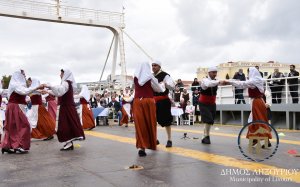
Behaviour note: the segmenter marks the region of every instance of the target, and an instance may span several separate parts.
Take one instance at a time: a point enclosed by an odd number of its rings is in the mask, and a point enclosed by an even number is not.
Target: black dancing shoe
[[[74,147],[72,141],[71,143],[72,145],[68,147],[66,146],[69,144],[64,145],[64,147],[59,150],[61,151],[65,151],[74,150]]]
[[[252,145],[253,146],[255,146],[258,142],[258,140],[256,139],[254,139]]]
[[[42,140],[45,141],[46,141],[54,139],[54,136],[49,136],[51,137],[48,137]]]
[[[172,141],[168,140],[166,146],[166,148],[168,148],[172,147]]]
[[[210,137],[208,136],[204,137],[202,140],[202,144],[211,144],[210,139]]]
[[[15,151],[7,148],[2,148],[1,151],[3,155],[6,151],[6,153],[11,154],[15,153]]]
[[[268,147],[271,147],[272,146],[269,140],[268,142]],[[265,145],[261,145],[263,146],[260,148],[265,149]]]
[[[28,153],[28,151],[23,149],[24,148],[16,148],[18,149],[14,149],[15,153],[20,154],[24,154]]]
[[[138,154],[140,157],[144,157],[148,155],[146,154],[145,150],[140,150],[139,149]]]
[[[156,142],[156,145],[159,145],[160,143],[158,139]]]

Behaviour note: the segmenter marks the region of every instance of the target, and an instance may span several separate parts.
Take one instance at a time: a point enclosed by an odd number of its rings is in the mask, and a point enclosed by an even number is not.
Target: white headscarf
[[[39,80],[35,78],[31,78],[31,84],[29,88],[35,89],[36,88],[39,86],[40,86],[40,81]],[[34,91],[33,94],[38,95],[40,95],[40,93],[36,91]]]
[[[145,83],[155,77],[153,75],[151,72],[150,64],[148,62],[144,62],[139,65],[139,66],[136,70],[134,74],[134,78],[135,76],[138,80],[138,84],[141,86],[143,86]]]
[[[82,88],[80,93],[78,94],[81,96],[87,101],[91,100],[90,99],[90,91],[89,91],[87,86],[86,85],[82,85]]]
[[[25,76],[20,72],[22,71],[17,71],[13,73],[9,84],[8,91],[8,99],[10,96],[15,90],[18,86],[26,87],[26,81]]]
[[[63,69],[64,73],[62,79],[62,83],[63,81],[67,81],[67,80],[71,81],[71,83],[74,91],[75,90],[77,89],[77,85],[76,82],[72,73],[69,69]]]
[[[261,93],[264,93],[264,81],[262,77],[261,76],[260,72],[254,67],[250,67],[249,70],[249,80],[258,88]]]
[[[29,88],[35,88],[39,86],[40,86],[40,81],[39,80],[35,78],[31,78],[32,83],[31,84]]]

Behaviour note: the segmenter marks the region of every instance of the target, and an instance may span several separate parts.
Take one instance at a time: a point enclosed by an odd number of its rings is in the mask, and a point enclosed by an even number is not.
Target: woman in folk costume
[[[61,150],[61,151],[74,150],[73,141],[78,140],[84,140],[85,136],[81,125],[79,117],[76,110],[73,93],[73,89],[77,87],[75,80],[71,71],[67,69],[62,69],[60,74],[61,80],[61,85],[53,86],[48,85],[46,86],[52,90],[49,93],[58,97],[60,108],[59,107],[58,122],[57,135],[59,142],[64,142],[65,144]],[[46,91],[43,93],[47,93]]]
[[[4,139],[2,143],[2,155],[4,152],[11,153],[27,153],[30,147],[30,125],[27,118],[25,114],[25,110],[26,104],[25,99],[26,95],[38,89],[42,88],[42,86],[27,88],[26,85],[25,73],[21,69],[21,71],[14,72],[11,78],[8,89],[8,99],[9,97],[6,113],[6,119],[4,127]]]
[[[3,91],[3,86],[2,82],[3,84],[3,79],[1,79],[0,86],[0,106],[1,108],[2,98],[2,94],[4,90]]]
[[[243,81],[229,81],[229,83],[236,87],[243,88],[248,88],[248,94],[251,99],[250,102],[251,107],[251,111],[250,115],[248,119],[248,122],[250,122],[258,120],[268,123],[267,110],[265,101],[263,100],[264,92],[265,92],[264,87],[264,81],[259,72],[255,67],[250,67],[249,70],[249,80]],[[252,136],[267,137],[272,140],[271,129],[268,125],[264,124],[253,124],[249,126],[248,131],[246,137],[248,138]],[[268,147],[271,147],[270,141],[269,143]],[[258,142],[257,141],[255,142],[254,140],[254,144]]]
[[[55,121],[51,116],[44,106],[42,101],[42,97],[40,93],[38,92],[33,92],[30,96],[31,103],[32,105],[31,109],[27,112],[27,116],[32,129],[31,133],[31,137],[36,139],[40,139],[49,140],[53,139],[53,135],[55,134],[55,125],[56,125]],[[28,79],[29,88],[32,88],[40,86],[40,81],[36,79],[32,78],[33,79],[29,78]]]
[[[164,92],[163,88],[159,84],[156,78],[152,75],[150,65],[146,62],[141,64],[135,72],[134,76],[135,92],[134,100],[133,105],[133,113],[135,122],[136,136],[136,148],[140,149],[138,153],[141,157],[146,155],[145,149],[149,149],[156,150],[157,142],[157,136],[156,107],[155,102],[153,96],[153,91],[158,92]]]
[[[87,86],[85,85],[83,85],[80,94],[74,97],[79,98],[80,98],[80,106],[79,111],[81,122],[83,129],[87,129],[90,130],[94,128],[95,126],[95,122],[93,116],[93,114],[89,105],[90,95],[90,91],[89,91]]]
[[[1,143],[1,139],[3,132],[3,121],[6,119],[2,119],[6,117],[3,116],[4,110],[2,108],[2,99],[3,87],[2,82],[3,84],[3,80],[1,78],[0,89],[0,145]]]
[[[47,109],[51,117],[56,121],[57,105],[56,97],[54,95],[50,94],[46,94],[45,97],[46,102],[47,106]]]
[[[120,124],[121,125],[125,124],[125,127],[128,127],[128,124],[131,117],[131,112],[130,114],[131,106],[131,102],[133,101],[134,95],[131,95],[130,92],[129,88],[127,87],[126,86],[125,91],[123,94],[122,107],[121,111],[122,113],[122,118]]]

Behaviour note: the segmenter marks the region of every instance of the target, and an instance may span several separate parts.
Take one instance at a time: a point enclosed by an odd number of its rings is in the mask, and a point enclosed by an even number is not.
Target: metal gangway
[[[97,10],[75,7],[62,5],[60,0],[54,0],[56,3],[48,3],[29,0],[0,0],[0,16],[34,20],[78,25],[97,27],[106,28],[112,31],[114,35],[114,38],[112,42],[114,48],[113,51],[112,69],[111,74],[111,80],[114,80],[116,67],[118,49],[120,53],[120,58],[121,72],[124,84],[125,84],[126,67],[125,60],[125,55],[123,35],[123,29],[125,28],[124,17],[124,13],[113,12]]]

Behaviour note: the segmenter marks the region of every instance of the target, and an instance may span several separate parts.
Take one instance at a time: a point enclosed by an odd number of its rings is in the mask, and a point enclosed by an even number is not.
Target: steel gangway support
[[[112,31],[114,35],[114,45],[112,65],[111,80],[113,81],[115,77],[116,66],[117,62],[117,55],[119,50],[120,57],[121,71],[123,79],[122,81],[125,81],[126,73],[125,53],[123,37],[123,29],[125,28],[124,17],[124,13],[113,12],[98,10],[89,9],[70,6],[61,5],[60,0],[55,0],[56,3],[48,3],[29,0],[0,0],[0,16],[10,17],[14,18],[36,20],[41,21],[61,23],[87,26],[98,27],[106,28]],[[125,88],[125,82],[122,82],[122,87]]]

